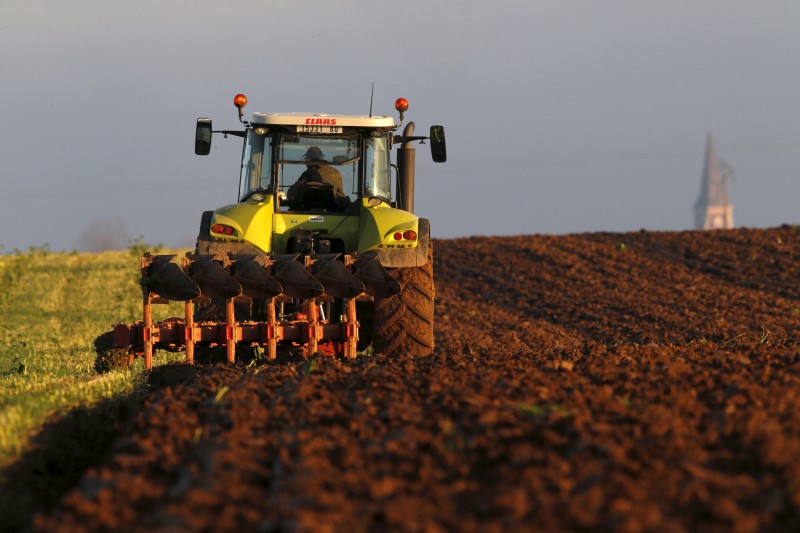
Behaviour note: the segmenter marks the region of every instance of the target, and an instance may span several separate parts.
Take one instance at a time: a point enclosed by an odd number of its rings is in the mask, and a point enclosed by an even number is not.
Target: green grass
[[[131,371],[98,376],[93,369],[95,337],[120,322],[133,322],[141,317],[141,290],[139,286],[138,250],[94,254],[72,253],[55,253],[34,249],[29,252],[0,256],[0,468],[6,466],[26,450],[29,440],[48,418],[80,405],[90,405],[102,399],[129,392],[142,385],[140,358]],[[181,302],[167,306],[154,306],[154,319],[183,315]],[[167,358],[158,353],[157,358]]]

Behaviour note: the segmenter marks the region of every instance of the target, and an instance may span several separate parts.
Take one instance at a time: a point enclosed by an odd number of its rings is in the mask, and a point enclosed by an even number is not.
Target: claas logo
[[[336,125],[336,118],[305,118],[305,125]]]

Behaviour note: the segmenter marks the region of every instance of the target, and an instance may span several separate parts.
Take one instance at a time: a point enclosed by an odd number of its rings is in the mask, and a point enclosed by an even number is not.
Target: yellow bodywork
[[[376,206],[369,205],[366,199],[362,199],[360,214],[360,223],[358,239],[358,252],[362,253],[375,248],[415,248],[418,243],[418,238],[412,241],[395,239],[394,234],[398,232],[402,233],[409,229],[418,233],[419,218],[415,215],[406,211],[394,208],[383,202]]]
[[[235,232],[231,237],[222,233],[216,233],[212,230],[210,234],[213,239],[236,242],[248,242],[267,252],[271,251],[273,222],[272,217],[274,209],[273,197],[269,196],[263,202],[246,202],[225,206],[214,211],[211,223],[212,228],[217,224],[222,224],[233,228]]]
[[[390,206],[383,202],[376,206],[369,205],[367,199],[360,199],[359,216],[347,216],[335,213],[314,214],[304,213],[275,212],[274,197],[269,196],[260,202],[250,201],[226,206],[216,210],[212,218],[211,227],[220,224],[233,228],[234,235],[211,232],[211,236],[214,240],[249,243],[267,252],[284,253],[295,229],[323,230],[321,238],[342,240],[348,253],[361,253],[374,249],[399,249],[416,248],[418,240],[395,239],[393,235],[410,230],[418,233],[419,219],[416,215]]]

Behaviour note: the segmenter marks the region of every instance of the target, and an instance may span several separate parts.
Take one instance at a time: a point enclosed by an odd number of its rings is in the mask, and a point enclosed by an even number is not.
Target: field
[[[129,252],[94,256],[32,253],[0,258],[2,449],[6,462],[0,507],[0,524],[39,531],[149,530],[368,531],[795,531],[800,529],[800,334],[800,229],[786,226],[763,230],[488,237],[436,241],[437,349],[431,358],[364,356],[351,362],[321,358],[239,367],[160,366],[144,382],[137,371],[98,377],[91,375],[91,338],[113,322],[138,317],[135,259]],[[26,438],[53,411],[44,427]]]
[[[141,315],[141,292],[138,287],[137,248],[129,252],[114,252],[99,254],[54,254],[42,249],[0,257],[0,402],[0,466],[5,466],[25,448],[29,432],[39,427],[47,417],[65,408],[92,404],[98,400],[129,392],[143,385],[140,372],[120,373],[99,378],[93,370],[94,356],[92,342],[98,331],[118,322],[131,320]],[[159,306],[158,311],[164,316],[175,311],[175,307]]]

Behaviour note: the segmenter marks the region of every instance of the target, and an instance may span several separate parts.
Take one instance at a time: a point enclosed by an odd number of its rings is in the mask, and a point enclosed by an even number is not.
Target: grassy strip
[[[147,392],[145,386],[138,386],[129,394],[117,394],[111,398],[96,401],[90,406],[78,406],[48,419],[42,430],[32,437],[25,450],[4,472],[4,477],[0,479],[0,521],[3,531],[28,531],[35,513],[49,513],[65,492],[76,486],[85,471],[108,453],[117,435],[129,424],[138,404]]]
[[[139,287],[138,250],[93,254],[71,253],[51,253],[46,250],[34,249],[29,252],[0,256],[0,468],[7,467],[30,447],[31,439],[47,420],[52,420],[79,406],[89,407],[98,401],[133,392],[141,382],[140,361],[133,371],[98,376],[93,369],[94,358],[93,339],[116,323],[134,321],[141,316],[141,291]],[[182,304],[154,307],[155,319],[182,315]],[[160,363],[167,355],[157,354]]]

